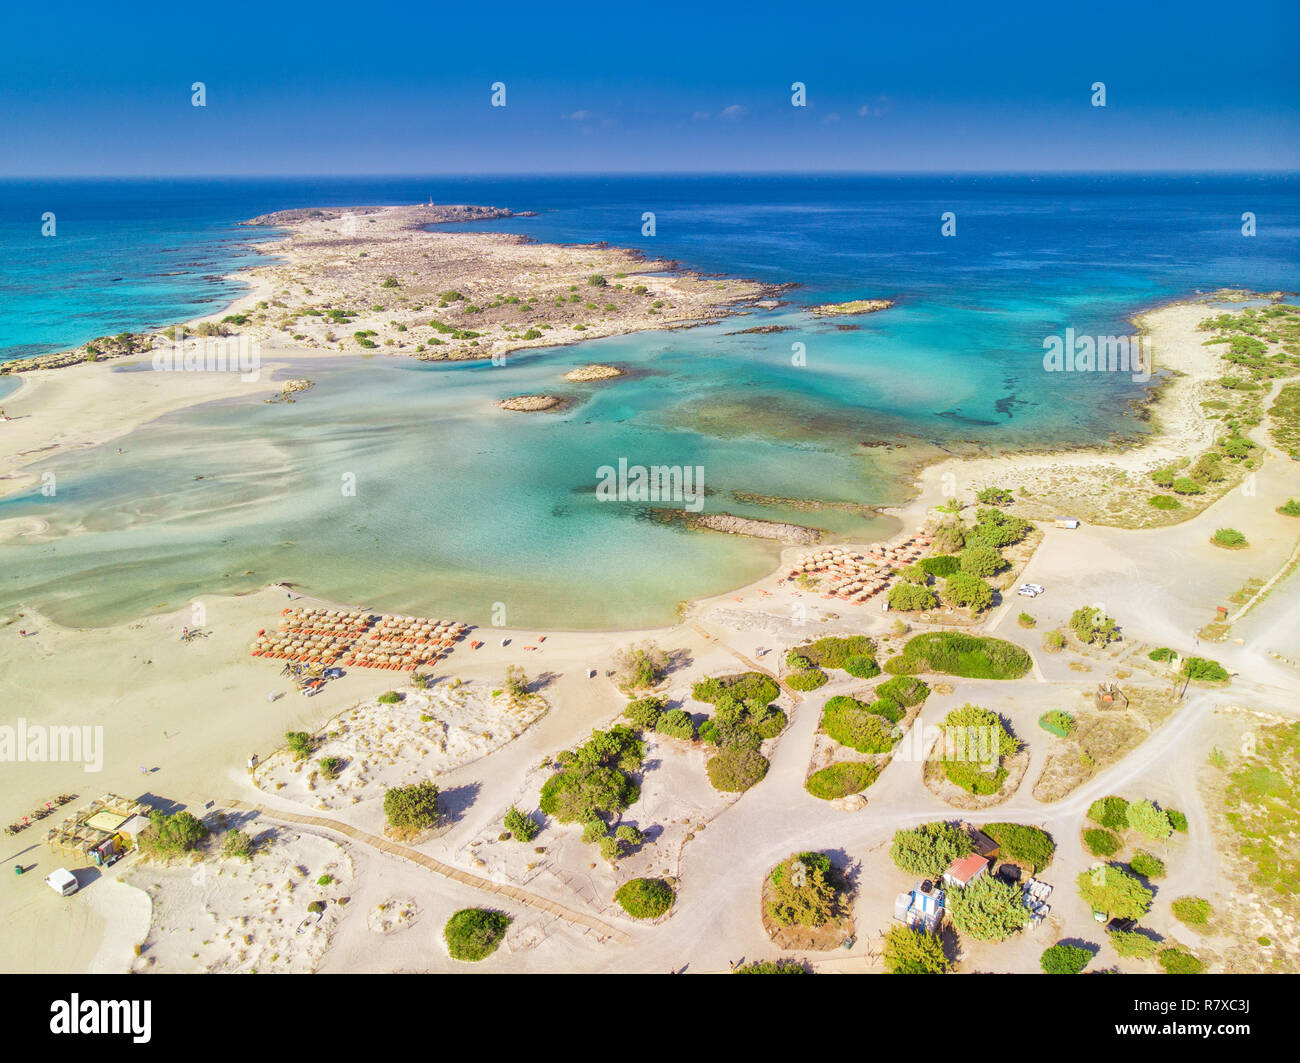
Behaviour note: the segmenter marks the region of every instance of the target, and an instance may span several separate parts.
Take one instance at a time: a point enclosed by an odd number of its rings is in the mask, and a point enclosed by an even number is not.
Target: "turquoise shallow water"
[[[249,590],[282,579],[337,601],[486,622],[501,602],[509,625],[544,628],[634,627],[670,621],[677,601],[742,585],[772,567],[774,545],[654,523],[642,506],[596,499],[597,467],[618,462],[703,466],[707,508],[820,526],[839,536],[870,537],[892,533],[893,521],[842,508],[813,511],[741,500],[736,493],[873,506],[902,500],[911,464],[939,451],[1087,444],[1138,437],[1144,429],[1134,406],[1146,388],[1120,375],[1042,372],[1042,336],[1073,326],[1079,333],[1126,333],[1125,314],[1153,302],[1226,283],[1295,288],[1296,208],[1287,183],[1252,190],[1290,225],[1246,249],[1215,228],[1233,190],[1179,185],[1058,186],[1050,196],[1030,184],[829,183],[793,178],[761,182],[660,179],[651,183],[469,182],[437,198],[543,209],[541,216],[503,224],[545,239],[620,239],[626,218],[650,196],[666,200],[658,250],[705,268],[804,283],[792,302],[884,295],[899,299],[894,310],[850,321],[817,319],[794,306],[693,329],[615,338],[510,358],[508,365],[441,366],[380,357],[291,366],[319,386],[293,405],[266,405],[256,398],[209,404],[162,418],[115,444],[36,466],[59,477],[55,499],[35,492],[0,500],[0,520],[37,518],[50,524],[44,541],[0,546],[0,610],[26,602],[74,625],[112,622],[216,592]],[[225,188],[220,209],[191,232],[168,218],[155,223],[148,259],[166,239],[198,242],[218,265],[231,220],[273,208],[316,202],[410,201],[412,188],[340,186]],[[954,199],[972,231],[969,243],[948,246],[921,239],[919,218]],[[559,389],[574,402],[561,414],[514,415],[491,407],[501,396]],[[85,337],[58,328],[42,295],[28,293],[23,314],[56,347]],[[625,379],[594,385],[564,384],[564,371],[594,361],[613,361],[634,371]],[[60,299],[76,301],[80,275],[72,268]],[[789,330],[756,336],[730,334],[763,323]],[[791,365],[793,342],[806,345],[807,366]],[[114,322],[132,328],[128,299]],[[356,478],[355,497],[340,491],[345,475]],[[16,347],[41,347],[29,332]]]

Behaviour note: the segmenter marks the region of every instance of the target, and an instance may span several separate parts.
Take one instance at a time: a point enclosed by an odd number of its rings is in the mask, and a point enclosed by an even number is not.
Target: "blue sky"
[[[24,4],[11,0],[0,17],[6,62],[0,73],[0,175],[340,174],[673,171],[1298,169],[1300,162],[1300,66],[1295,60],[1300,4],[1287,0],[1163,4],[1091,3],[917,4],[496,3],[246,3]],[[489,106],[493,81],[507,84],[507,107]],[[792,82],[806,83],[808,107],[790,106]],[[1107,108],[1089,105],[1094,81],[1107,84]],[[206,82],[207,107],[191,107],[190,85]]]

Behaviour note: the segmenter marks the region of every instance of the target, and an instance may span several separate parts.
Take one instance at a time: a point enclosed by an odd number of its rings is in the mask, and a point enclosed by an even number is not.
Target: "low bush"
[[[1194,955],[1178,948],[1166,948],[1159,951],[1158,956],[1158,961],[1167,974],[1201,974],[1205,969],[1205,965]]]
[[[958,557],[950,554],[941,554],[921,559],[916,564],[922,569],[929,574],[938,578],[946,578],[961,570],[960,562]]]
[[[875,765],[855,762],[841,762],[821,769],[813,773],[806,782],[806,789],[812,796],[825,800],[834,800],[858,793],[870,786],[878,776],[879,770]]]
[[[1150,937],[1143,933],[1132,931],[1111,930],[1107,932],[1112,946],[1121,957],[1130,958],[1151,959],[1156,956],[1158,949],[1158,944]]]
[[[715,789],[725,792],[743,792],[764,779],[770,765],[766,757],[756,750],[742,747],[733,747],[723,749],[708,762],[706,769],[710,780]]]
[[[737,974],[806,974],[811,973],[797,960],[777,960],[775,961],[756,961],[736,967],[732,973]]]
[[[922,704],[926,699],[930,691],[928,685],[917,677],[899,675],[892,678],[878,685],[874,692],[878,699],[886,699],[906,708],[910,708]]]
[[[1171,909],[1176,918],[1189,925],[1198,926],[1205,925],[1209,921],[1212,911],[1209,902],[1199,897],[1190,896],[1180,898],[1172,902]]]
[[[690,741],[695,738],[695,727],[691,716],[681,709],[673,709],[661,716],[655,727],[656,731],[669,737]]]
[[[809,668],[809,669],[791,672],[786,675],[785,682],[791,689],[801,692],[806,692],[814,690],[825,684],[829,679],[827,673],[818,668]]]
[[[1088,807],[1087,818],[1093,822],[1110,830],[1122,830],[1127,828],[1129,824],[1128,816],[1129,802],[1121,796],[1108,796],[1095,801]]]
[[[675,895],[673,888],[664,880],[656,878],[636,878],[624,883],[615,893],[615,900],[631,917],[638,919],[655,919],[665,914],[674,903]]]
[[[1084,843],[1089,852],[1096,857],[1109,857],[1114,855],[1120,850],[1120,841],[1114,834],[1107,830],[1099,828],[1090,828],[1083,832]]]
[[[1039,725],[1051,733],[1063,738],[1068,737],[1075,725],[1074,717],[1069,713],[1059,710],[1051,710],[1038,719]]]
[[[993,679],[1018,679],[1030,670],[1031,659],[1024,649],[1008,641],[986,636],[977,636],[953,632],[931,632],[912,637],[904,647],[900,655],[887,663],[886,670],[898,675],[907,675],[927,671],[970,678]],[[894,661],[902,661],[900,665],[894,667]]]
[[[1086,949],[1059,943],[1045,950],[1040,958],[1040,966],[1043,972],[1049,974],[1081,974],[1093,955]]]
[[[1055,844],[1050,834],[1041,828],[1016,823],[991,823],[983,826],[981,830],[998,844],[1001,857],[1028,866],[1034,874],[1040,874],[1051,863],[1055,850]]]
[[[923,929],[900,925],[894,925],[886,932],[882,958],[886,971],[892,974],[944,974],[949,963],[939,936],[927,932]]]
[[[895,833],[890,850],[891,859],[902,870],[925,877],[939,877],[953,861],[971,854],[973,846],[970,836],[964,829],[949,823],[935,822],[920,825],[916,828],[899,830]]]
[[[383,805],[389,826],[396,830],[409,833],[430,828],[437,824],[439,817],[439,789],[433,782],[423,781],[414,784],[389,788],[384,794]]]
[[[875,754],[888,752],[899,738],[894,728],[886,718],[873,711],[869,705],[850,697],[839,695],[828,700],[823,710],[822,727],[826,734],[837,742],[862,753]]]
[[[513,806],[505,813],[504,822],[505,829],[510,832],[514,840],[521,842],[529,842],[535,839],[540,829],[536,822]]]
[[[457,911],[446,923],[443,935],[450,955],[455,959],[468,962],[476,962],[484,959],[496,950],[503,939],[511,921],[510,917],[503,913],[486,909],[472,908]]]
[[[1248,543],[1245,535],[1236,529],[1228,528],[1221,528],[1216,530],[1210,540],[1213,545],[1229,549],[1238,549],[1246,547]]]
[[[1148,880],[1163,877],[1166,871],[1163,861],[1150,852],[1143,850],[1138,850],[1129,862],[1130,871]]]

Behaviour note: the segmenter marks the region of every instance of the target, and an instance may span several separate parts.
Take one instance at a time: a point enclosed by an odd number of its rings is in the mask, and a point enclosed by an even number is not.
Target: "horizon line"
[[[1020,177],[1249,176],[1287,177],[1300,175],[1300,168],[1256,169],[1249,168],[1217,169],[1168,168],[1164,169],[1099,170],[1049,169],[972,169],[968,170],[920,169],[728,170],[591,170],[479,171],[362,171],[351,173],[296,172],[183,174],[116,173],[98,174],[82,173],[12,174],[0,173],[0,181],[89,180],[181,180],[372,179],[639,177],[809,177],[824,176],[863,177],[1015,177]]]

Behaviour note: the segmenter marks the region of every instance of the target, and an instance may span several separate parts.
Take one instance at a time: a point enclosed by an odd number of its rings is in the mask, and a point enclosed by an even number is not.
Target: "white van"
[[[67,869],[60,868],[46,877],[45,881],[48,886],[61,896],[69,896],[77,892],[79,885],[77,878]]]

